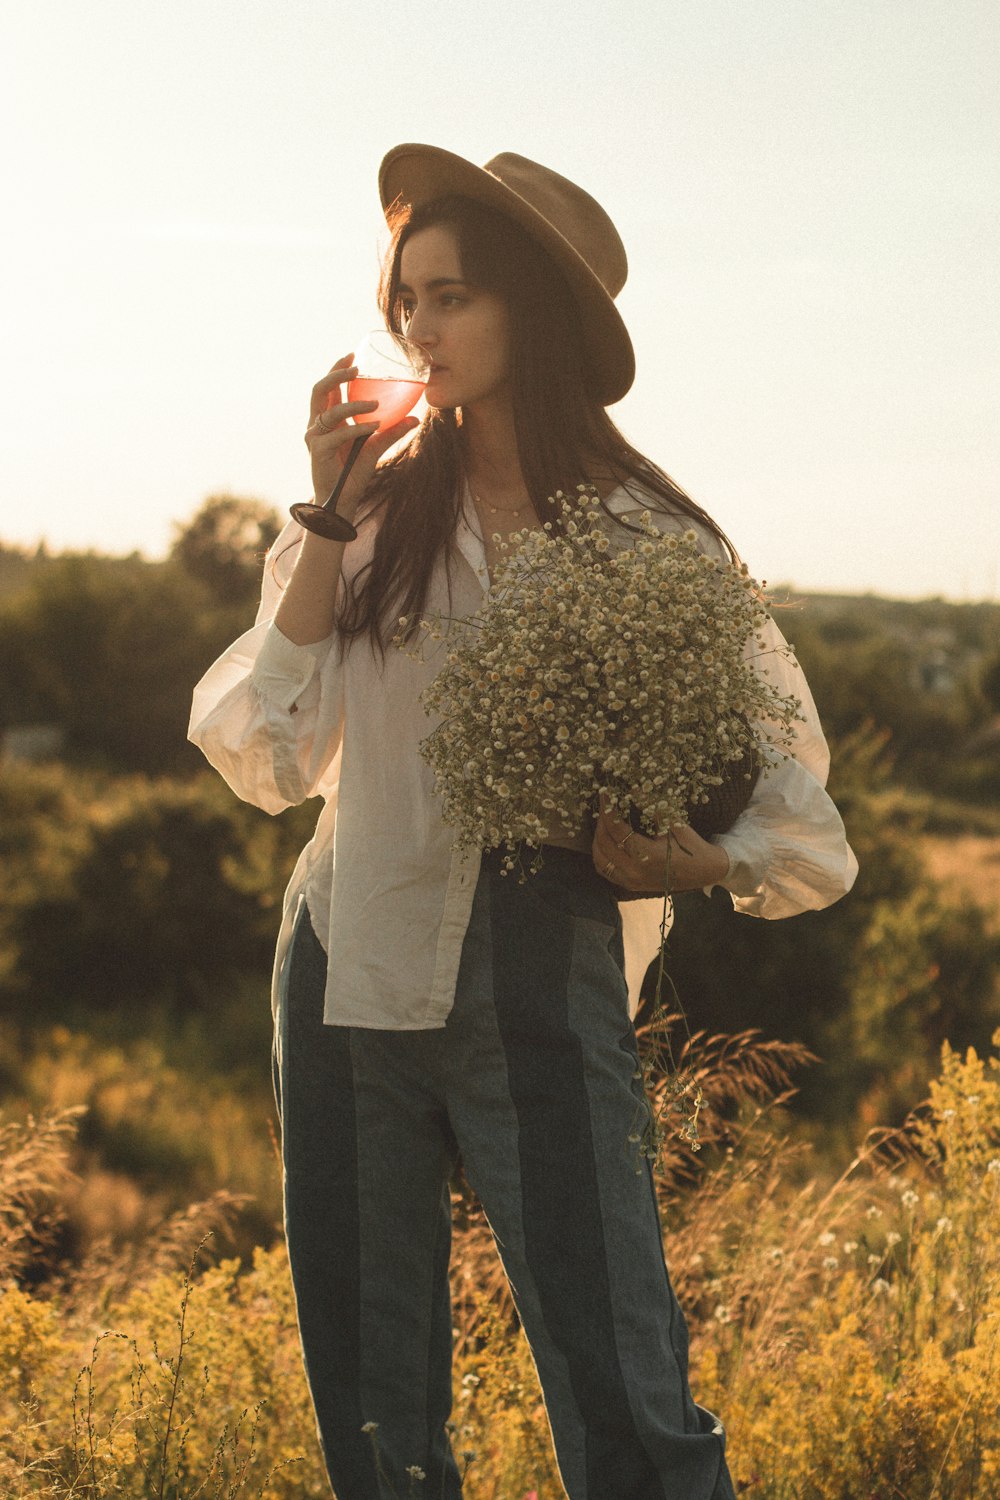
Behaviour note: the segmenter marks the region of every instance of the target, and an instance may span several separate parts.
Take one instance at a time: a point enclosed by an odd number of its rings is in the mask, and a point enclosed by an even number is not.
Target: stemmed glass
[[[430,374],[430,358],[423,349],[399,335],[380,329],[368,333],[356,353],[354,363],[358,374],[348,383],[346,399],[350,401],[378,401],[377,408],[354,417],[355,424],[377,422],[380,429],[393,426],[406,416],[424,392]],[[344,539],[349,522],[336,514],[336,506],[353,466],[365,443],[374,434],[366,433],[354,441],[346,457],[334,490],[323,504],[301,502],[291,506],[291,515],[305,528],[327,538]],[[327,400],[327,408],[338,403],[338,393],[331,391]]]

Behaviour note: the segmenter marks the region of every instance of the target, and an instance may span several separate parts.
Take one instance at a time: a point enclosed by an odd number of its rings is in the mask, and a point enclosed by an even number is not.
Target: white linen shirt
[[[273,576],[279,557],[286,578],[304,533],[290,521],[268,554],[257,622],[213,664],[195,688],[188,735],[239,796],[273,815],[314,795],[325,799],[313,838],[302,852],[286,891],[274,967],[272,1005],[300,903],[305,898],[318,937],[329,957],[324,1021],[378,1029],[426,1029],[444,1026],[451,1008],[480,865],[479,851],[456,852],[419,745],[434,726],[418,700],[441,666],[447,642],[426,642],[421,662],[390,646],[383,667],[362,638],[341,658],[335,634],[314,645],[296,646],[272,623],[283,585]],[[770,919],[828,906],[850,889],[858,869],[839,815],[824,789],[830,759],[811,694],[797,662],[777,653],[755,659],[755,668],[803,702],[793,755],[759,778],[748,806],[728,833],[713,838],[730,856],[725,884],[738,911]],[[425,610],[465,617],[480,608],[489,578],[475,511],[467,490],[457,533],[449,607],[445,561],[438,558]],[[630,1003],[634,1014],[644,973],[659,951],[663,901],[656,898],[620,902]],[[371,556],[375,527],[367,524],[344,550],[344,577],[352,577]],[[643,508],[640,498],[619,488],[605,502],[613,515],[635,519]],[[690,518],[665,516],[651,512],[659,528],[687,530]],[[719,543],[706,528],[696,527],[705,549],[722,556]],[[617,545],[631,545],[631,536],[608,519]],[[785,644],[774,623],[767,626],[775,649]]]

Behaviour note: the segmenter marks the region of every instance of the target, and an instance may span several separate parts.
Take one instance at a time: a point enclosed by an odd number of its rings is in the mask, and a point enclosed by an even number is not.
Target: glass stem
[[[366,434],[354,440],[343,466],[342,471],[332,492],[321,508],[330,511],[334,510],[352,469],[361,450],[370,434]]]

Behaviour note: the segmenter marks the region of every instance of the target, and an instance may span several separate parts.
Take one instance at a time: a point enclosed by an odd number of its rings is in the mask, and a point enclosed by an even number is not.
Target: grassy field
[[[260,581],[259,506],[231,497],[206,503],[172,560],[30,555],[0,545],[0,626],[4,687],[0,731],[40,725],[63,745],[64,763],[5,762],[0,784],[0,1500],[235,1500],[328,1498],[304,1384],[280,1218],[280,1179],[269,1076],[268,975],[282,887],[316,816],[311,803],[272,819],[236,800],[183,739],[193,681],[252,618]],[[832,790],[862,867],[849,901],[789,923],[755,923],[696,893],[679,913],[668,969],[700,1040],[686,1061],[708,1100],[697,1157],[674,1130],[658,1175],[669,1267],[691,1327],[694,1394],[724,1418],[739,1493],[750,1500],[995,1500],[1000,1493],[1000,1258],[1000,808],[996,755],[984,733],[1000,710],[1000,605],[814,595],[781,616],[807,674],[834,752]],[[467,1500],[557,1500],[561,1493],[533,1371],[487,1229],[474,1205],[456,1196],[454,1445],[468,1467]]]
[[[1000,928],[1000,835],[986,835],[979,833],[959,833],[951,836],[929,835],[923,839],[922,851],[931,875],[948,888],[971,899],[991,912],[994,928]]]
[[[692,1387],[698,1400],[723,1416],[737,1492],[754,1500],[995,1500],[1000,1484],[1000,1430],[996,1394],[1000,1360],[1000,1057],[958,1056],[945,1043],[927,1103],[900,1131],[871,1131],[835,1178],[819,1170],[809,1145],[788,1135],[781,1106],[795,1060],[795,1046],[744,1036],[702,1045],[677,1061],[706,1094],[698,1155],[671,1129],[657,1172],[668,1264],[692,1333]],[[72,1110],[60,1119],[5,1126],[0,1139],[0,1495],[55,1500],[197,1500],[323,1500],[328,1497],[303,1379],[285,1251],[280,1239],[240,1261],[217,1258],[231,1204],[207,1201],[167,1220],[138,1247],[103,1251],[39,1284],[38,1271],[58,1243],[74,1188],[68,1162],[78,1119]],[[453,1275],[456,1352],[453,1434],[471,1500],[557,1500],[561,1493],[532,1366],[482,1216],[459,1193]],[[431,1500],[418,1478],[403,1493]]]
[[[728,1010],[677,1062],[686,1086],[657,1173],[669,1270],[691,1329],[692,1390],[723,1422],[740,1500],[993,1500],[1000,1491],[1000,1029],[986,1046],[930,1045],[919,1029],[940,1005],[954,1006],[981,939],[961,918],[973,899],[1000,932],[1000,814],[892,788],[851,808],[867,884],[835,917],[858,918],[848,1010],[839,1015],[843,1050],[869,1061],[864,1109],[834,1130],[820,1118],[801,1118],[793,1094],[804,1073],[820,1070],[799,1040],[781,1040],[765,1009],[739,1023]],[[270,1041],[266,973],[240,983],[207,1010],[172,1008],[164,999],[125,1011],[0,1023],[7,1124],[0,1118],[0,1496],[17,1500],[329,1500],[302,1370],[280,1215],[280,1184],[267,1063]],[[560,1486],[532,1363],[485,1223],[475,1204],[457,1189],[454,1288],[456,1450],[467,1471],[467,1500],[560,1500]],[[192,794],[151,801],[155,848],[171,847],[162,833],[200,809]],[[706,1101],[694,1154],[678,1129],[696,1083]],[[242,880],[275,863],[272,827],[254,856],[233,859]],[[916,1106],[904,1126],[883,1129],[879,1097]],[[811,936],[817,974],[830,966],[818,927],[795,930],[796,952]],[[981,990],[969,991],[971,1006],[989,1002],[990,955],[979,954]],[[203,862],[209,798],[189,840]],[[774,968],[776,1005],[800,968]],[[802,1038],[805,1012],[797,1011],[786,1038]],[[429,1500],[418,1480],[401,1495]],[[726,928],[729,943],[757,927]]]

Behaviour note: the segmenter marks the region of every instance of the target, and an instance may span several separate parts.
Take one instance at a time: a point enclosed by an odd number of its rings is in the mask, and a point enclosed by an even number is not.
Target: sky
[[[311,491],[304,434],[311,384],[379,322],[373,293],[385,234],[376,187],[381,156],[405,140],[442,146],[480,164],[505,149],[544,163],[588,189],[612,215],[626,245],[631,272],[618,301],[636,346],[637,383],[611,413],[630,440],[667,470],[724,526],[756,577],[790,588],[968,599],[1000,598],[998,230],[1000,12],[993,0],[493,0],[348,6],[333,0],[37,0],[4,8],[0,38],[0,291],[0,541],[164,556],[176,529],[213,493],[262,497],[283,511]]]

